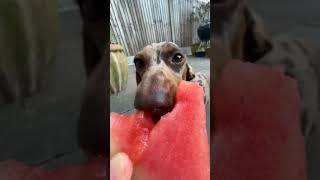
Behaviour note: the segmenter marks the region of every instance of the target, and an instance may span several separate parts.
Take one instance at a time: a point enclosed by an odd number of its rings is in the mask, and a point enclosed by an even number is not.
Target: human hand
[[[132,163],[128,156],[124,153],[118,153],[111,157],[110,166],[110,180],[130,180],[132,175],[133,168]]]

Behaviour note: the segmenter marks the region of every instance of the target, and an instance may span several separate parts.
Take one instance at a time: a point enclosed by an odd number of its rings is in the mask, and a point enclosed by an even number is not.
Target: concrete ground
[[[135,68],[132,64],[129,67],[129,72],[127,88],[123,91],[117,94],[110,96],[110,111],[112,112],[125,113],[131,113],[135,111],[134,106],[134,98],[136,90]],[[188,58],[188,63],[193,67],[193,71],[196,72],[202,72],[206,74],[209,78],[210,70],[210,60],[207,58],[197,58],[190,56]],[[210,105],[206,105],[206,115],[207,127],[208,135],[210,135]]]
[[[319,13],[320,1],[318,0],[308,0],[304,1],[298,0],[267,0],[249,0],[249,5],[264,19],[265,25],[265,29],[273,35],[277,35],[285,33],[289,34],[295,37],[299,37],[304,38],[312,43],[320,50],[320,11]],[[306,143],[307,166],[308,168],[308,180],[320,180],[320,173],[319,169],[320,165],[320,118],[319,121],[315,122],[315,127],[316,129],[312,135],[311,135]]]

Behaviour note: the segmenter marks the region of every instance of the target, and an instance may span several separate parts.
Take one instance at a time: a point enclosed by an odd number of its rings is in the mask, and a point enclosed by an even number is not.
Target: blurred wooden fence
[[[110,27],[111,35],[110,33],[111,42],[116,42],[123,45],[126,54],[130,56],[133,55],[146,45],[151,43],[165,41],[170,41],[174,42],[180,46],[189,46],[193,43],[199,42],[197,34],[197,30],[199,23],[191,21],[191,14],[193,10],[193,6],[199,4],[199,0],[111,0],[110,7]]]

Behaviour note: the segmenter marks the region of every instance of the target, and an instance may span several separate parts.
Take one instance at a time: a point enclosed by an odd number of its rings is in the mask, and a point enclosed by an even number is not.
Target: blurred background
[[[320,1],[316,0],[308,0],[304,1],[296,0],[271,0],[267,1],[261,0],[248,0],[249,7],[250,7],[264,20],[265,26],[266,31],[274,36],[277,36],[283,34],[288,34],[294,37],[303,38],[310,42],[314,44],[319,51],[320,43],[320,12],[319,14]],[[314,132],[306,143],[308,175],[308,180],[318,180],[320,176],[320,170],[319,172],[320,162],[320,134],[319,130]],[[318,129],[320,128],[320,120],[315,123],[315,128]]]
[[[82,22],[78,8],[73,0],[65,0],[53,1],[49,0],[39,1],[34,0],[26,1],[2,0],[0,4],[0,61],[1,65],[0,70],[0,91],[12,86],[11,92],[14,98],[8,101],[0,101],[0,160],[14,159],[29,164],[36,164],[52,167],[64,164],[81,162],[84,157],[77,145],[76,138],[76,129],[86,78],[84,64],[82,41]],[[21,72],[14,74],[9,74],[9,68],[13,72]],[[6,85],[9,79],[11,86]],[[3,81],[3,77],[8,78]]]

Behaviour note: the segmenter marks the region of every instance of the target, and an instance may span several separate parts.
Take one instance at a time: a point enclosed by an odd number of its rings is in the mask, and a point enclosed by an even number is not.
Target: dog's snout
[[[156,119],[169,112],[173,108],[174,104],[174,99],[172,95],[171,95],[169,91],[160,90],[160,91],[155,92],[141,91],[136,94],[135,101],[135,106],[137,109],[145,111],[151,113],[154,118]]]
[[[144,111],[149,114],[152,115],[152,119],[156,122],[164,115],[172,110],[175,104],[175,98],[176,90],[182,78],[181,76],[179,67],[184,65],[179,63],[179,66],[172,67],[167,64],[169,60],[165,58],[170,55],[166,55],[173,50],[173,46],[162,46],[161,44],[158,46],[154,45],[150,47],[150,46],[147,47],[148,51],[143,51],[135,57],[138,58],[144,54],[143,58],[149,64],[142,69],[136,68],[136,76],[139,81],[138,81],[134,104],[136,109]],[[183,56],[179,54],[178,61]]]

